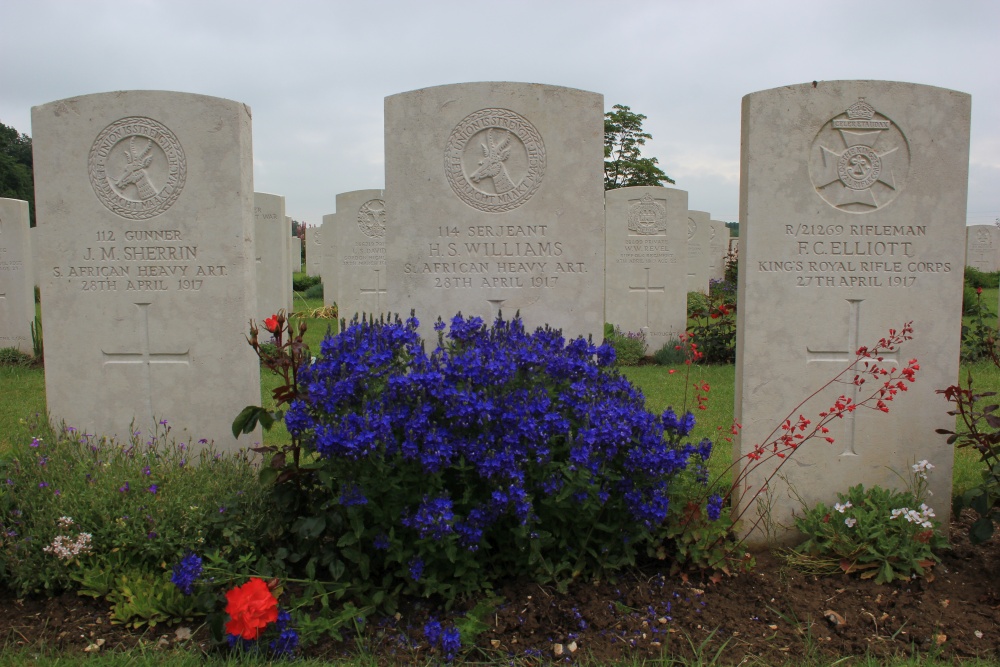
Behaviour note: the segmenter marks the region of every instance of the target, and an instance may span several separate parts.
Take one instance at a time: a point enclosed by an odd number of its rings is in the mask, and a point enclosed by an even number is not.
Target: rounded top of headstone
[[[477,82],[471,82],[444,84],[406,91],[385,97],[388,99],[399,96],[425,92],[432,92],[436,93],[445,92],[449,89],[460,89],[470,92],[476,92],[494,90],[498,92],[505,90],[517,89],[528,90],[532,89],[553,91],[562,90],[587,93],[597,95],[595,92],[563,86],[540,83],[505,81],[481,81]]]
[[[969,95],[960,91],[924,84],[898,81],[861,79],[863,80],[844,80],[814,81],[805,83],[782,86],[749,93],[743,96],[744,101],[754,96],[782,91],[803,91],[814,90],[822,92],[838,91],[847,87],[868,87],[885,91],[903,87],[942,91],[959,95]]]

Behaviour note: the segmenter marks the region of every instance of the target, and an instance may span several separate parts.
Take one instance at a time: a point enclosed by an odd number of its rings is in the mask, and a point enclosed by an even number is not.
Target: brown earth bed
[[[472,647],[465,647],[456,662],[532,663],[563,662],[613,662],[636,659],[658,659],[665,655],[710,658],[721,649],[723,664],[798,664],[809,657],[822,662],[850,655],[904,656],[918,653],[956,661],[969,657],[996,658],[1000,653],[1000,544],[997,539],[984,545],[971,545],[967,538],[968,515],[952,524],[952,549],[943,553],[930,581],[920,579],[882,585],[850,575],[816,576],[793,569],[775,555],[759,554],[753,572],[720,580],[665,577],[654,571],[629,574],[614,582],[577,583],[561,595],[554,588],[532,584],[505,587],[498,592],[504,600]],[[76,652],[130,648],[140,645],[168,647],[183,646],[209,648],[207,629],[195,627],[189,640],[185,628],[162,627],[133,632],[111,624],[106,603],[72,595],[21,599],[0,590],[0,637],[8,646],[29,645]],[[448,626],[450,616],[422,602],[409,605],[395,618],[369,621],[361,635],[339,643],[325,638],[303,648],[304,656],[333,659],[362,652],[382,663],[424,663],[437,657],[422,637],[423,624],[433,615]]]

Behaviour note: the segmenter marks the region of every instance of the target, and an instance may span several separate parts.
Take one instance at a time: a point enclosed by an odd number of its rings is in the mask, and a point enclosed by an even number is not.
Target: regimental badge
[[[186,158],[180,143],[172,131],[158,121],[143,117],[128,117],[116,121],[105,128],[97,137],[90,151],[88,165],[90,180],[99,200],[111,211],[122,217],[135,220],[144,220],[157,216],[170,208],[180,195],[186,179]]]
[[[688,242],[692,241],[697,231],[697,224],[692,218],[688,218]]]
[[[992,235],[989,229],[980,229],[976,231],[976,240],[974,244],[977,247],[985,247],[987,248],[992,246]]]
[[[516,209],[528,201],[539,188],[546,166],[545,148],[541,136],[529,121],[515,112],[505,109],[489,108],[474,112],[462,120],[450,134],[444,154],[445,171],[452,189],[465,203],[479,210],[500,213]]]
[[[664,233],[666,229],[666,210],[664,206],[656,202],[648,192],[639,200],[629,206],[628,219],[628,229],[641,235],[652,235]]]
[[[819,132],[813,143],[810,165],[810,176],[818,194],[829,204],[841,210],[854,213],[870,212],[889,204],[904,187],[908,173],[910,157],[908,144],[900,129],[890,120],[877,112],[864,98],[860,98],[842,114],[830,120]]]
[[[369,238],[384,238],[385,234],[385,224],[386,216],[384,200],[378,199],[373,199],[364,203],[360,208],[358,214],[358,224],[361,231]]]

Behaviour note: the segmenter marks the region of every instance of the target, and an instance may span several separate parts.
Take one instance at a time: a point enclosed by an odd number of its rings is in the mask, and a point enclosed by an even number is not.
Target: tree
[[[655,157],[645,158],[641,157],[641,147],[653,136],[642,131],[642,122],[648,117],[631,112],[630,107],[622,105],[614,105],[613,110],[605,114],[605,190],[644,185],[659,186],[664,181],[671,184],[676,183],[657,166],[658,161]]]
[[[34,205],[33,168],[31,139],[27,135],[18,133],[16,129],[0,123],[0,197],[18,199],[28,201],[31,220],[31,226],[34,226]]]

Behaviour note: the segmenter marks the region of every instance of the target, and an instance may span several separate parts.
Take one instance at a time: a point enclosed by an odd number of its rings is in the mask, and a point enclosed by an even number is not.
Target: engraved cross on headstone
[[[644,286],[629,286],[628,288],[630,293],[637,292],[645,292],[646,307],[645,318],[645,327],[649,327],[650,293],[656,293],[665,294],[666,286],[650,286],[650,267],[645,267],[646,277]]]
[[[366,297],[374,294],[376,299],[376,307],[375,314],[379,314],[382,312],[381,299],[387,292],[386,288],[381,287],[381,283],[380,279],[381,275],[379,269],[372,269],[376,274],[376,284],[375,288],[360,288],[360,293],[363,300]]]
[[[151,352],[150,347],[148,313],[149,303],[135,303],[139,310],[139,324],[140,352],[107,352],[102,349],[104,360],[103,365],[116,364],[134,364],[141,365],[142,369],[149,424],[154,423],[152,368],[152,364],[178,364],[189,365],[190,361],[189,351],[177,352]]]
[[[856,358],[856,353],[859,347],[860,321],[860,309],[863,299],[847,299],[850,309],[848,327],[848,342],[845,350],[813,350],[807,346],[807,364],[817,362],[852,363]],[[843,418],[846,423],[847,440],[842,456],[856,456],[855,443],[855,436],[856,422],[855,411],[845,412]],[[898,347],[892,351],[887,351],[880,354],[884,362],[899,365],[899,357],[900,351]],[[858,385],[853,383],[853,375],[850,379],[851,387],[847,397],[851,399],[852,404],[856,404],[858,392]]]

